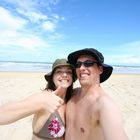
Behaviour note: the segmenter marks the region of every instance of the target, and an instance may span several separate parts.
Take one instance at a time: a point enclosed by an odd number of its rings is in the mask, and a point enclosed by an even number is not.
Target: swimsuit
[[[34,131],[33,133],[34,135],[40,138],[44,139],[48,139],[59,138],[63,136],[65,132],[65,127],[64,123],[61,118],[57,110],[56,112],[52,113],[49,118],[39,132],[35,133]]]

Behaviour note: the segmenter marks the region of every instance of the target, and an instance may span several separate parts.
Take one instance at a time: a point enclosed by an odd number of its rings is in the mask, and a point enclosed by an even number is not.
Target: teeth
[[[67,79],[62,79],[62,81],[67,81]]]
[[[68,82],[68,80],[64,79],[59,81],[63,82]]]
[[[88,75],[86,74],[80,74],[80,77],[84,77]]]

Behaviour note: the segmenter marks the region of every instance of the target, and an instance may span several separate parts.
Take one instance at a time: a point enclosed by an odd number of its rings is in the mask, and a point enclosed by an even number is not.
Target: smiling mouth
[[[67,79],[62,79],[58,81],[62,82],[69,82],[69,80]]]
[[[80,78],[83,78],[88,76],[90,74],[85,73],[81,73],[80,76]]]

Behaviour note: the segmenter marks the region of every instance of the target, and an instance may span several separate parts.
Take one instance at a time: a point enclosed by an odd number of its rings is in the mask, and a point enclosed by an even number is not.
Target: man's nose
[[[84,64],[80,64],[82,65],[78,68],[81,69],[85,69],[85,68]]]

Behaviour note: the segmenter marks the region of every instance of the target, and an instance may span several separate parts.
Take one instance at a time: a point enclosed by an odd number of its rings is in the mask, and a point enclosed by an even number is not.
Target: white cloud
[[[63,35],[58,33],[54,33],[54,34],[49,36],[50,39],[53,40],[63,39]]]
[[[48,42],[35,35],[28,34],[25,32],[26,33],[14,31],[6,31],[1,34],[0,35],[0,45],[3,46],[14,46],[21,47],[25,48],[29,50],[35,50],[42,47],[49,47],[48,43],[46,43]]]
[[[24,24],[23,20],[24,21],[28,21],[28,25],[26,22],[27,27],[29,25],[30,27],[33,23],[35,25],[33,26],[39,29],[41,27],[43,30],[51,32],[55,32],[55,30],[59,21],[66,19],[62,16],[59,16],[57,13],[53,12],[53,6],[57,6],[55,5],[59,3],[59,0],[41,0],[26,0],[22,1],[16,0],[5,0],[5,2],[12,5],[12,7],[15,7],[15,9],[11,8],[9,8],[15,15],[19,15],[19,17],[16,17],[20,19],[19,22],[20,24],[20,22]],[[8,14],[4,17],[7,17],[9,20]],[[16,24],[15,24],[15,27],[19,27]],[[7,13],[9,13],[10,15],[10,13],[7,9]],[[5,21],[6,23],[8,22],[6,21]],[[27,19],[29,20],[24,20]],[[10,24],[13,25],[14,25],[14,24]],[[11,15],[12,17],[12,14]],[[22,17],[24,18],[21,18]]]
[[[67,19],[66,18],[62,16],[57,15],[59,14],[54,13],[50,16],[52,16],[53,20],[57,22],[61,20],[63,21]]]
[[[48,16],[47,18],[47,15],[42,14],[38,12],[39,13],[30,11],[24,11],[20,9],[17,9],[17,12],[25,16],[27,17],[25,18],[28,18],[31,22],[35,23],[39,23],[41,21],[47,20]]]
[[[0,51],[5,53],[2,53],[4,54],[0,56],[0,59],[8,59],[8,54],[15,56],[15,60],[19,57],[24,59],[25,55],[31,53],[33,55],[41,53],[44,53],[44,50],[49,47],[53,47],[52,46],[49,42],[53,42],[54,45],[56,40],[60,40],[63,36],[61,34],[56,32],[57,24],[58,24],[60,20],[64,20],[64,17],[60,16],[56,13],[52,12],[53,10],[52,5],[54,6],[60,1],[58,0],[41,0],[43,1],[37,0],[26,0],[22,1],[18,0],[5,0],[5,5],[7,4],[6,8],[2,7],[0,7],[0,16],[3,18],[0,18],[0,47],[1,45]],[[20,49],[23,53],[24,51],[24,56],[20,55]]]
[[[127,52],[130,52],[135,53],[133,52],[138,53],[140,54],[140,41],[132,41],[134,42],[130,42],[123,44],[119,47],[123,48],[121,49]]]
[[[129,55],[131,56],[126,56],[123,60],[123,62],[130,65],[135,64],[140,64],[140,56],[136,55]]]
[[[7,2],[13,3],[16,7],[15,11],[10,11],[10,9],[6,9],[2,7],[0,7],[0,16],[4,18],[0,18],[0,33],[1,31],[0,38],[0,44],[2,47],[11,46],[21,47],[27,49],[34,50],[38,48],[44,47],[48,47],[50,46],[46,40],[48,40],[47,39],[46,37],[44,41],[43,35],[44,31],[45,31],[52,33],[53,31],[53,34],[50,34],[50,37],[47,37],[51,40],[55,38],[59,39],[60,38],[60,34],[55,33],[55,30],[57,26],[57,22],[59,19],[59,15],[55,14],[50,14],[51,16],[52,17],[48,19],[47,15],[43,14],[39,11],[39,6],[36,4],[40,1],[36,1],[28,0],[30,1],[23,0],[25,1],[13,0],[7,0]],[[39,33],[34,32],[33,30],[37,30],[35,29],[39,30]],[[35,26],[34,23],[37,23]],[[54,34],[54,38],[52,37],[53,35]],[[27,19],[29,20],[24,20]],[[48,21],[51,20],[53,21]],[[32,28],[29,27],[31,27],[32,25]],[[30,19],[30,23],[29,21]]]
[[[11,12],[6,9],[2,7],[0,7],[0,17],[4,17],[2,18],[0,18],[0,30],[5,30],[6,28],[6,30],[10,29],[14,29],[15,30],[23,28],[27,23],[27,20],[21,19],[23,18],[13,16],[13,15],[10,13]]]
[[[57,3],[61,0],[50,0],[50,3],[54,5],[59,4]]]
[[[111,48],[105,49],[106,53],[105,60],[107,63],[115,64],[119,64],[119,65],[123,64],[130,65],[140,65],[140,41],[132,41],[134,42],[130,42],[122,44],[118,46],[115,46]]]
[[[5,0],[6,3],[9,3],[13,5],[14,6],[26,11],[30,10],[33,11],[36,9],[37,5],[36,1],[32,0],[21,0],[23,1],[19,0]]]
[[[48,43],[40,38],[36,36],[31,35],[29,36],[23,37],[19,39],[16,41],[16,45],[19,46],[32,50],[35,50],[39,48],[45,47],[49,47]]]
[[[25,26],[27,23],[27,21],[21,18],[13,16],[8,10],[2,7],[0,7],[0,15],[4,18],[0,18],[0,33],[1,31],[0,38],[0,45],[4,47],[8,46],[12,46],[23,47],[27,49],[32,49],[32,50],[39,47],[47,47],[48,45],[46,41],[45,41],[40,37],[34,34],[33,36],[30,32],[31,31],[26,30]]]
[[[116,65],[114,64],[123,65],[140,65],[140,55],[136,55],[122,54],[124,55],[120,54],[122,55],[116,54],[118,55],[114,55],[106,56],[105,61],[108,63],[113,64]]]
[[[53,17],[58,20],[59,18],[60,20],[60,16],[57,14],[52,14],[52,18]]]
[[[47,31],[54,32],[55,28],[56,28],[56,24],[50,21],[47,21],[42,24],[42,28]]]
[[[16,42],[15,42],[20,36],[18,32],[16,31],[10,30],[8,31],[7,29],[6,31],[2,31],[0,35],[0,45],[3,46],[9,46],[13,44],[13,43],[16,44]]]
[[[54,19],[58,19],[56,20],[60,19],[58,14],[55,13],[55,15],[52,11],[52,7],[58,4],[59,0],[40,0],[42,1],[38,0],[26,0],[22,1],[16,0],[7,0],[9,3],[14,4],[16,9],[15,8],[16,12],[17,12],[22,15],[29,19],[32,22],[36,22],[38,23],[41,19],[42,21],[42,22],[47,20],[48,18],[48,17],[52,19],[52,18]],[[43,13],[41,12],[44,7],[45,11],[44,9]],[[64,18],[65,17],[60,18],[63,20]]]

